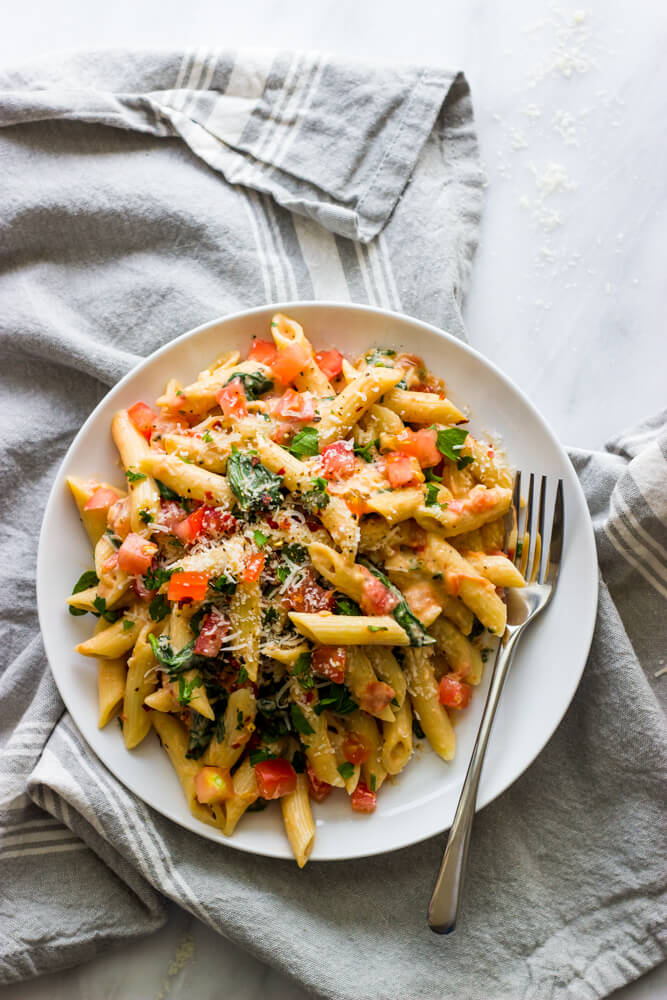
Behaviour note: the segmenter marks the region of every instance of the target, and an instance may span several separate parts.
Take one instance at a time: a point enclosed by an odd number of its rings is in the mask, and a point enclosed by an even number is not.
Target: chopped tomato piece
[[[172,411],[164,408],[157,416],[154,416],[152,427],[152,443],[159,442],[164,434],[172,433],[176,433],[189,427],[189,423],[185,417]]]
[[[346,478],[355,472],[355,460],[352,441],[337,441],[325,447],[321,454],[323,473],[326,478]]]
[[[273,362],[276,358],[278,352],[273,342],[267,341],[260,339],[254,339],[249,352],[247,360],[255,360],[271,368]]]
[[[378,579],[366,567],[358,567],[363,576],[362,593],[360,603],[362,609],[366,615],[385,615],[392,611],[399,603],[399,599]]]
[[[205,534],[212,536],[233,533],[236,529],[237,525],[236,518],[230,513],[208,505],[204,505],[202,509],[203,510],[202,523],[202,529]]]
[[[161,504],[161,510],[159,519],[159,523],[167,528],[169,532],[173,532],[177,525],[186,519],[187,515],[181,504],[175,501],[162,499]]]
[[[277,799],[295,791],[297,782],[296,773],[290,762],[283,758],[263,760],[254,766],[258,786],[259,796],[267,800]]]
[[[108,509],[117,502],[119,498],[118,493],[114,490],[109,488],[99,487],[92,495],[83,508],[85,511],[105,509]]]
[[[300,582],[290,587],[283,596],[283,601],[292,611],[312,613],[317,611],[332,610],[335,600],[334,590],[328,590],[320,586],[317,582],[311,567],[307,567],[303,572]]]
[[[434,467],[442,461],[442,455],[436,445],[436,430],[429,428],[423,428],[415,432],[407,428],[394,437],[394,446],[401,451],[417,458],[422,468]]]
[[[184,542],[190,544],[196,540],[198,536],[202,533],[203,527],[204,507],[200,507],[189,515],[172,529],[174,535]]]
[[[233,379],[230,383],[219,390],[216,395],[216,399],[225,416],[229,417],[238,418],[246,417],[248,414],[246,395],[242,384],[239,379]]]
[[[232,797],[234,793],[233,783],[229,770],[214,766],[204,766],[197,774],[195,778],[195,793],[199,802],[203,804],[217,803]]]
[[[102,565],[102,569],[103,573],[111,573],[116,571],[118,567],[118,553],[114,552],[110,557],[106,559]]]
[[[107,515],[107,522],[109,527],[118,537],[123,538],[130,532],[130,510],[129,497],[123,497],[115,502],[110,508]]]
[[[317,352],[315,356],[316,362],[318,366],[328,379],[332,379],[341,374],[343,365],[343,357],[341,353],[334,349]]]
[[[309,760],[306,765],[310,797],[317,802],[322,802],[329,796],[333,788],[333,786],[317,777]]]
[[[172,575],[169,582],[167,597],[170,602],[179,602],[188,599],[195,601],[202,601],[205,597],[209,579],[208,574],[200,572],[177,572]]]
[[[229,630],[229,624],[217,608],[213,608],[203,619],[200,632],[194,647],[194,652],[202,656],[213,657],[217,656],[220,651],[223,639]]]
[[[301,393],[289,387],[276,403],[273,410],[274,414],[285,419],[301,421],[305,422],[312,421],[315,416],[315,402],[312,393],[308,392]]]
[[[309,360],[308,353],[304,347],[295,343],[290,343],[278,349],[276,358],[271,363],[270,367],[277,378],[285,385],[289,385],[304,368]]]
[[[131,532],[127,536],[118,550],[118,568],[131,575],[144,574],[149,567],[158,549],[157,545],[139,534]]]
[[[462,709],[468,706],[472,691],[471,686],[455,677],[451,676],[443,676],[440,682],[439,689],[439,700],[442,705],[448,708],[458,709]]]
[[[366,513],[368,513],[370,510],[365,500],[360,495],[351,495],[344,498],[344,502],[352,514],[359,517]]]
[[[371,681],[366,685],[361,694],[360,705],[361,709],[374,715],[379,713],[390,704],[395,697],[395,690],[389,685],[380,681]]]
[[[350,800],[351,806],[354,811],[366,813],[371,813],[375,811],[376,805],[376,793],[370,790],[365,783],[360,781],[351,795]]]
[[[342,745],[342,751],[344,756],[347,761],[356,765],[364,763],[369,759],[372,748],[367,740],[361,735],[355,732],[349,732],[345,738]]]
[[[413,456],[401,451],[394,451],[386,455],[386,473],[390,484],[393,488],[419,485],[424,479],[418,460]]]
[[[256,553],[249,556],[246,560],[242,574],[242,582],[249,583],[257,581],[264,568],[265,562],[265,555],[262,553]]]
[[[320,646],[313,651],[311,662],[313,672],[317,675],[326,678],[335,683],[340,684],[344,682],[347,651],[344,646]]]
[[[126,411],[135,428],[150,442],[153,425],[156,415],[152,409],[146,404],[142,402],[137,402]]]

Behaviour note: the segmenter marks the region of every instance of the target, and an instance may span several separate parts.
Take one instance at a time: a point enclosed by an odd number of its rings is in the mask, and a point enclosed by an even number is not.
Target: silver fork
[[[461,902],[464,879],[479,782],[488,740],[505,680],[510,668],[517,643],[524,630],[548,604],[552,597],[557,583],[563,545],[564,529],[563,481],[558,480],[553,511],[550,543],[548,547],[544,544],[548,479],[542,475],[537,509],[535,513],[535,476],[531,473],[524,519],[520,518],[521,476],[519,472],[515,480],[512,506],[506,520],[505,549],[510,553],[513,546],[515,566],[522,567],[528,584],[525,588],[507,590],[505,599],[508,620],[504,637],[498,649],[490,686],[479,730],[429,906],[428,924],[435,933],[446,934],[454,931]]]

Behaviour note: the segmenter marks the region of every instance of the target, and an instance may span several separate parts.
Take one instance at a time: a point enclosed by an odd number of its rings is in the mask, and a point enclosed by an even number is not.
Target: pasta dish
[[[377,346],[352,362],[333,348],[316,352],[298,323],[278,313],[271,322],[271,340],[254,339],[244,361],[236,351],[224,353],[189,386],[172,379],[152,407],[141,401],[115,414],[110,428],[126,478],[124,489],[93,479],[67,479],[94,552],[94,568],[83,573],[68,600],[70,614],[96,616],[95,632],[76,651],[97,660],[100,728],[117,716],[128,751],[136,747],[154,730],[172,763],[194,817],[230,836],[243,816],[278,799],[288,840],[300,868],[307,862],[316,836],[312,807],[332,794],[346,795],[353,813],[372,813],[383,784],[400,773],[423,738],[445,762],[455,755],[455,715],[467,707],[492,645],[507,623],[501,588],[524,585],[520,571],[504,553],[505,516],[512,504],[512,475],[494,445],[469,433],[466,414],[448,398],[445,386],[416,356]]]

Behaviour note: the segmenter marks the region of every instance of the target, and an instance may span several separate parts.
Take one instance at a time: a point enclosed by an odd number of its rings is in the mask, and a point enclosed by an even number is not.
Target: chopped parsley
[[[375,448],[379,450],[379,438],[364,445],[354,445],[353,448],[354,454],[360,457],[365,461],[369,463],[373,460],[372,449]]]
[[[277,758],[275,754],[263,748],[258,748],[258,749],[250,751],[249,756],[250,765],[254,767],[259,763],[268,760]]]
[[[179,569],[163,569],[149,569],[143,577],[144,586],[149,590],[158,590],[164,584],[168,582],[174,572],[183,571]]]
[[[383,359],[395,357],[396,351],[392,349],[387,349],[377,348],[365,355],[365,361],[369,366],[382,367],[394,367],[390,365],[388,366]]]
[[[189,704],[196,688],[202,687],[204,682],[201,676],[197,675],[189,682],[182,674],[179,678],[179,685],[178,696],[179,702],[183,705]]]
[[[125,619],[123,622],[123,630],[128,633],[134,627],[135,623],[132,619]]]
[[[88,570],[83,573],[75,584],[72,593],[73,595],[89,589],[96,586],[99,582],[97,575],[93,570]],[[84,609],[69,606],[69,613],[73,616],[79,616],[84,615],[88,612]]]
[[[275,623],[278,619],[278,613],[274,607],[269,607],[263,612],[262,621],[263,626],[269,626]]]
[[[282,503],[282,478],[274,474],[258,461],[257,456],[250,452],[241,452],[237,450],[232,452],[227,465],[227,474],[230,486],[242,510],[248,513],[265,512],[276,508]]]
[[[105,598],[98,596],[92,602],[96,610],[102,618],[111,623],[116,622],[121,616],[121,612],[115,611],[107,610]]]
[[[368,631],[374,633],[384,631],[388,631],[388,627],[386,626],[369,625],[367,627]]]
[[[374,773],[370,775],[370,790],[374,792],[376,791],[376,776]]]
[[[314,680],[311,669],[311,655],[308,651],[299,655],[293,668],[292,673],[298,680],[301,687],[307,690],[314,688]]]
[[[349,689],[343,684],[336,684],[332,682],[319,688],[319,702],[313,706],[314,712],[319,716],[326,708],[337,714],[347,714],[356,710],[359,706],[352,698]]]
[[[337,769],[339,773],[344,780],[347,780],[353,776],[355,769],[353,764],[347,761],[339,765]]]
[[[280,583],[284,583],[290,575],[290,570],[288,566],[284,565],[280,565],[276,570],[276,574]]]
[[[460,452],[468,435],[468,431],[464,429],[456,427],[437,430],[436,445],[439,451],[446,457],[452,461],[456,462],[458,470],[463,469],[474,461],[473,456],[461,456]]]
[[[255,529],[253,535],[254,541],[258,548],[262,548],[269,540],[269,536],[268,536],[258,529]]]
[[[428,507],[437,506],[445,509],[447,505],[439,503],[438,498],[440,486],[434,482],[426,482],[426,491],[425,506]]]
[[[295,730],[302,735],[312,735],[315,731],[306,718],[300,706],[293,702],[290,705],[290,717]]]
[[[208,429],[202,436],[202,441],[206,443],[210,443],[214,440],[213,439]]]
[[[139,514],[140,519],[144,524],[148,524],[154,522],[154,518],[152,514],[146,509],[140,509]]]
[[[237,582],[227,575],[223,573],[214,580],[209,580],[209,587],[220,593],[228,595],[232,595],[235,593],[237,586]]]
[[[130,484],[134,484],[142,481],[147,478],[145,474],[138,472],[134,471],[131,469],[126,469],[125,475],[127,479]]]
[[[317,456],[319,449],[319,440],[317,428],[312,427],[303,427],[293,438],[289,446],[289,451],[297,457],[310,456]]]

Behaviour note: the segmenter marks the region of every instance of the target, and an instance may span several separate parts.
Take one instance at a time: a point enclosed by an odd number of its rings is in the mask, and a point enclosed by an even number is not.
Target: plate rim
[[[596,623],[599,594],[599,575],[594,530],[583,488],[564,447],[536,405],[504,371],[474,347],[443,329],[411,315],[362,303],[308,299],[264,304],[218,316],[174,337],[142,359],[105,392],[78,430],[58,466],[43,513],[39,536],[36,569],[36,591],[38,619],[48,666],[66,710],[70,715],[82,740],[100,764],[120,782],[126,791],[182,828],[215,843],[252,855],[283,860],[293,858],[286,840],[283,848],[257,847],[241,843],[200,822],[201,829],[186,823],[167,805],[153,801],[127,784],[126,776],[99,756],[78,727],[67,697],[51,664],[44,623],[46,596],[46,525],[63,479],[63,472],[83,435],[112,396],[121,393],[126,384],[139,373],[176,346],[223,323],[229,323],[271,311],[289,314],[304,308],[326,309],[344,313],[350,311],[364,312],[416,326],[448,342],[491,371],[510,391],[518,396],[571,469],[571,482],[587,515],[583,520],[586,561],[590,560],[592,585],[587,592],[588,607],[584,609],[585,630],[582,624],[585,653],[560,715],[538,744],[532,746],[527,760],[508,781],[502,780],[499,788],[479,795],[475,812],[480,811],[509,789],[535,762],[559,727],[578,689],[590,652]],[[452,823],[446,822],[438,828],[412,834],[397,844],[339,854],[311,857],[309,863],[347,861],[386,854],[409,847],[446,832]]]

